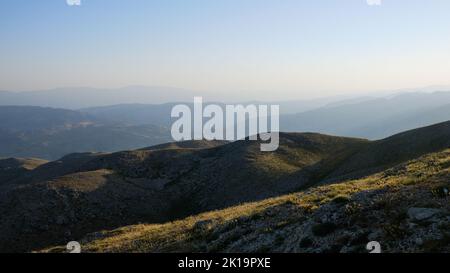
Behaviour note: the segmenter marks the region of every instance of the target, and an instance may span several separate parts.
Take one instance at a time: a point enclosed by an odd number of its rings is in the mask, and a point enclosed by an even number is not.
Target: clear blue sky
[[[130,85],[161,85],[234,94],[244,91],[255,96],[264,91],[276,91],[276,95],[287,99],[347,92],[360,92],[432,85],[450,84],[450,0],[384,0],[380,6],[369,6],[365,0],[119,0],[81,0],[81,6],[68,6],[65,0],[2,0],[0,10],[0,90],[26,90],[70,86],[115,87]]]

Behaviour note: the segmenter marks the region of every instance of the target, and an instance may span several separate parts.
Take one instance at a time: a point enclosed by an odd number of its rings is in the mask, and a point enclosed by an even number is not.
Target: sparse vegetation
[[[406,164],[401,165],[409,171],[407,173],[391,171],[389,177],[382,172],[360,179],[318,187],[302,192],[206,213],[162,225],[141,225],[126,227],[110,232],[103,238],[85,242],[85,250],[96,252],[155,252],[178,251],[197,251],[191,246],[201,244],[209,246],[208,251],[268,251],[284,251],[313,252],[319,251],[344,252],[358,252],[365,251],[365,243],[372,238],[390,243],[383,245],[385,251],[408,251],[419,252],[450,251],[445,227],[449,211],[449,201],[432,194],[432,189],[443,183],[450,183],[450,173],[448,169],[437,169],[431,170],[427,167],[437,161],[450,161],[450,149],[440,153],[432,154]],[[433,200],[445,214],[433,220],[438,222],[437,228],[430,230],[430,224],[411,228],[409,218],[403,213],[391,213],[392,210],[399,211],[405,210],[423,199]],[[215,225],[210,232],[215,236],[191,238],[189,231],[197,222],[215,218]],[[355,200],[342,207],[328,196],[344,196]],[[316,223],[311,219],[330,217],[337,214],[334,222]],[[414,184],[410,179],[410,174],[422,173],[426,180],[416,180]],[[266,241],[276,226],[273,244],[268,245]],[[321,206],[313,208],[311,206],[317,199],[328,200],[322,202]],[[347,216],[349,211],[354,222],[350,223]],[[243,226],[247,227],[247,232],[241,237]],[[288,215],[290,219],[288,225],[283,221]],[[369,225],[365,225],[361,219],[369,220]],[[57,251],[61,248],[51,248],[46,251]],[[420,239],[426,243],[417,244]],[[312,231],[308,236],[308,226]]]
[[[339,195],[335,197],[334,197],[332,201],[339,204],[345,204],[349,202],[351,201],[349,200],[351,200],[349,196],[345,195]]]
[[[369,164],[353,160],[368,152],[374,144],[368,141],[311,134],[281,134],[280,152],[261,153],[257,142],[236,142],[224,145],[205,142],[184,143],[182,148],[170,145],[110,154],[79,154],[67,156],[58,161],[41,165],[8,183],[7,195],[0,199],[0,213],[8,220],[0,222],[0,241],[13,240],[17,251],[43,249],[71,240],[82,240],[84,252],[169,252],[176,251],[199,252],[253,252],[260,251],[289,252],[356,252],[361,250],[361,241],[372,238],[380,240],[389,238],[389,244],[385,246],[387,251],[405,251],[399,247],[406,245],[419,252],[424,249],[419,245],[411,245],[419,236],[422,241],[439,239],[448,213],[448,197],[442,194],[449,185],[449,168],[445,167],[450,158],[446,142],[439,153],[433,153],[436,147],[411,154],[404,154],[394,161],[391,156],[385,165],[383,161],[373,161]],[[407,212],[414,207],[431,215],[426,221],[411,219]],[[420,138],[412,138],[413,131],[404,136],[421,144]],[[384,145],[391,146],[391,140],[383,140]],[[428,154],[416,160],[419,153]],[[308,237],[311,242],[300,242]],[[430,214],[429,209],[440,210]],[[57,251],[62,248],[54,248],[49,251]],[[94,232],[95,236],[85,235]]]

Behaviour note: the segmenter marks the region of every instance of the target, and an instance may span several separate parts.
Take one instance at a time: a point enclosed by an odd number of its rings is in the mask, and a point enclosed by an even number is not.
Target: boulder
[[[427,220],[437,215],[441,212],[439,209],[427,208],[413,208],[415,207],[408,209],[408,216],[410,219],[411,220],[416,221],[420,221]]]

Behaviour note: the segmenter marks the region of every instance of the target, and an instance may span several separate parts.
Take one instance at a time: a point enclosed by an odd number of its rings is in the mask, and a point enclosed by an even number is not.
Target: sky
[[[65,0],[0,0],[0,90],[16,91],[78,86],[112,88],[133,85],[168,86],[256,99],[297,99],[436,85],[450,85],[450,0],[382,0],[380,5],[368,5],[367,0],[125,0],[81,0],[81,5],[68,5]]]

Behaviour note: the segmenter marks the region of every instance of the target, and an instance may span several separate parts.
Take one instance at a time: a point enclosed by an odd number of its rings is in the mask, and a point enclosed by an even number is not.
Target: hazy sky
[[[369,6],[365,0],[123,0],[81,0],[81,6],[68,6],[65,0],[1,0],[0,7],[0,90],[24,90],[71,86],[114,87],[133,85],[159,85],[228,93],[234,95],[240,94],[286,99],[323,96],[344,93],[450,84],[450,0],[383,0],[381,6]]]

